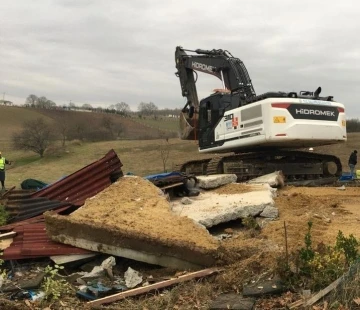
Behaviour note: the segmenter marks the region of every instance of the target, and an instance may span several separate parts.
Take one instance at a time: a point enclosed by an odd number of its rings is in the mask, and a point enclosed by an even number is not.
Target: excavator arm
[[[193,114],[198,112],[199,105],[199,101],[196,87],[197,71],[212,75],[220,79],[223,84],[223,88],[233,92],[238,92],[243,99],[249,99],[256,96],[250,77],[246,68],[241,60],[232,56],[228,51],[220,50],[201,50],[203,49],[189,50],[183,49],[181,46],[176,47],[175,55],[176,67],[178,71],[174,74],[179,78],[182,92],[182,96],[187,98],[187,102],[182,112],[186,112],[189,106],[189,118],[192,118]],[[187,52],[194,53],[189,55]]]

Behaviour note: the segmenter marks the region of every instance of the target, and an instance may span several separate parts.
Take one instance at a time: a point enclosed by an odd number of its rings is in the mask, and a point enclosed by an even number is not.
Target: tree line
[[[115,114],[119,114],[125,116],[129,116],[133,114],[139,115],[140,117],[145,116],[158,116],[179,115],[180,109],[159,109],[155,103],[151,102],[140,102],[138,106],[138,111],[132,111],[129,105],[125,102],[121,102],[111,105],[107,108],[97,107],[93,107],[91,104],[85,103],[81,105],[77,105],[73,102],[71,102],[67,105],[62,105],[58,106],[55,102],[43,96],[38,97],[37,95],[31,94],[26,98],[24,106],[26,107],[48,109],[78,110],[82,110],[94,112],[102,112]]]

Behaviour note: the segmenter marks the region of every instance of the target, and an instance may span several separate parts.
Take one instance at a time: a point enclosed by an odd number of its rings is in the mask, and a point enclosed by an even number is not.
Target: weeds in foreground
[[[0,206],[0,226],[7,224],[7,221],[9,217],[9,215],[5,208],[5,206],[1,205]]]
[[[277,271],[282,278],[286,280],[289,285],[301,287],[313,290],[318,290],[325,287],[334,281],[346,272],[354,261],[359,257],[358,250],[359,242],[352,234],[348,237],[344,236],[340,230],[336,239],[336,243],[333,247],[320,242],[315,249],[312,243],[312,236],[311,234],[312,222],[308,222],[308,231],[304,238],[305,245],[299,251],[283,257],[279,257],[277,261]]]
[[[55,265],[54,267],[48,266],[45,268],[45,272],[46,276],[45,275],[44,281],[41,287],[45,294],[44,299],[48,301],[53,301],[57,300],[61,297],[71,292],[71,287],[69,283],[65,280],[60,278],[59,271],[65,267],[61,266]]]

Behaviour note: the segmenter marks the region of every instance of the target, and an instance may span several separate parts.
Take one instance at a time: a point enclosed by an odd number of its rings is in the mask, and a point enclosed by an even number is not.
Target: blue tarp
[[[169,173],[163,173],[151,175],[145,176],[144,178],[148,180],[156,180],[163,179],[169,177],[178,176],[182,176],[183,174],[179,172],[171,172]]]

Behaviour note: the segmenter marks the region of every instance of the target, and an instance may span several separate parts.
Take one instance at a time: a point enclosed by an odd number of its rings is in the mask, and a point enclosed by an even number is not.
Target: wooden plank
[[[92,306],[96,306],[113,302],[132,296],[134,296],[150,292],[150,291],[168,287],[172,285],[191,280],[197,278],[209,276],[216,273],[220,272],[220,269],[216,268],[209,268],[183,275],[173,279],[167,280],[150,285],[129,290],[126,291],[89,302],[87,304]]]
[[[163,190],[166,189],[172,188],[184,185],[184,183],[182,182],[178,182],[180,183],[175,183],[170,185],[164,186],[158,187]]]
[[[295,309],[299,309],[297,308],[304,304],[304,300],[303,299],[299,299],[301,300],[298,300],[288,305],[287,305],[286,309],[290,309],[288,310]]]
[[[315,303],[334,289],[344,281],[345,277],[345,275],[342,276],[333,282],[328,286],[324,289],[319,292],[312,297],[306,302],[304,303],[304,307],[313,305]]]
[[[6,239],[9,238],[15,237],[17,233],[13,231],[14,232],[3,233],[5,234],[0,234],[0,240]]]

